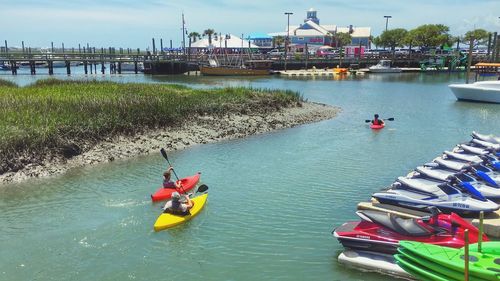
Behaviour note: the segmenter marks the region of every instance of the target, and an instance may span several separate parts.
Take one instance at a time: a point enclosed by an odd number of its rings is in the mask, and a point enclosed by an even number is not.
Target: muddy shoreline
[[[83,149],[83,153],[68,159],[61,156],[47,155],[41,163],[30,163],[20,170],[15,172],[8,172],[0,175],[0,183],[21,182],[33,178],[47,177],[61,174],[70,169],[130,157],[152,153],[158,153],[159,149],[163,147],[168,151],[183,149],[189,146],[239,138],[286,128],[333,118],[340,112],[340,108],[323,104],[307,102],[303,102],[299,106],[281,109],[270,114],[229,114],[221,117],[207,116],[198,116],[187,122],[180,127],[160,129],[146,132],[133,136],[119,136],[100,142],[96,145],[89,145]]]

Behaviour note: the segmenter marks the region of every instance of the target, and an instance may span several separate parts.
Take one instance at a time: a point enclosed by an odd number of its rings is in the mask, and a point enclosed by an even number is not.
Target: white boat
[[[398,73],[402,72],[402,69],[400,68],[391,67],[391,61],[389,60],[381,60],[374,66],[369,67],[369,71],[375,73]]]
[[[121,65],[121,71],[135,71],[135,63],[133,62],[122,62]],[[144,71],[144,65],[142,62],[138,62],[137,65],[137,70],[140,72]]]
[[[397,265],[393,256],[392,255],[358,250],[346,250],[338,256],[338,260],[341,264],[360,270],[370,272],[376,272],[388,275],[395,277],[403,278],[409,280],[413,280],[412,276]]]
[[[492,81],[486,81],[476,82],[472,84],[454,84],[448,85],[458,100],[474,101],[494,103],[500,103],[500,80]]]

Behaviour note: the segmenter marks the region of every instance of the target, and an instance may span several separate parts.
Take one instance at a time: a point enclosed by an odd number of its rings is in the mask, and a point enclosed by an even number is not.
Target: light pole
[[[387,31],[388,27],[388,22],[389,18],[392,18],[392,16],[384,16],[385,19],[386,17],[386,24],[385,31]]]
[[[287,15],[287,36],[285,40],[285,54],[284,69],[286,73],[287,67],[287,63],[288,51],[289,33],[289,29],[290,15],[294,15],[293,14],[292,12],[286,12],[283,14]]]

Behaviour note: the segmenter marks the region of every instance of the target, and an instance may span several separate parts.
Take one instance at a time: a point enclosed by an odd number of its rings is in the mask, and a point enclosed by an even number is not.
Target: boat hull
[[[210,67],[200,66],[200,71],[203,75],[214,76],[260,76],[269,75],[271,72],[267,69],[252,69],[240,68],[218,67]]]
[[[469,101],[481,102],[494,103],[500,103],[500,81],[493,81],[489,82],[481,82],[470,84],[452,84],[448,86],[454,94],[458,100]]]

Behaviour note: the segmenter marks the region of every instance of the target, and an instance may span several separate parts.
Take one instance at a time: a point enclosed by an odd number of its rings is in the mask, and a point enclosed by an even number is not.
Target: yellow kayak
[[[208,197],[208,193],[206,193],[191,199],[194,204],[190,211],[190,215],[183,216],[175,215],[167,213],[163,213],[159,216],[154,225],[154,230],[159,231],[173,227],[183,223],[189,220],[199,214],[205,205]]]

